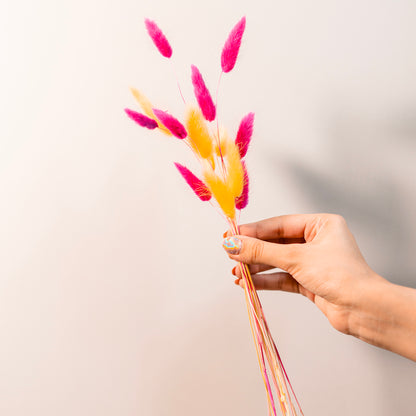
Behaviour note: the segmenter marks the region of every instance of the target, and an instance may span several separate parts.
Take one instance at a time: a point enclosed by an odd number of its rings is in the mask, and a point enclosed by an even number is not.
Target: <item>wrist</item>
[[[350,334],[368,343],[397,353],[411,359],[416,360],[416,290],[394,284],[375,274],[372,279],[368,280],[365,285],[361,288],[360,293],[356,306],[351,313],[350,324]]]
[[[385,313],[382,306],[386,304],[386,297],[390,290],[392,284],[380,276],[374,273],[370,278],[359,284],[355,291],[356,295],[351,312],[350,321],[350,334],[360,339],[373,344],[379,338],[379,333],[383,333],[386,321]]]

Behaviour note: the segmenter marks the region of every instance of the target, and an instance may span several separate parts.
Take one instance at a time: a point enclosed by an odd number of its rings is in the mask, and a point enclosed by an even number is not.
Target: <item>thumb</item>
[[[223,247],[233,260],[248,264],[264,264],[279,268],[287,271],[297,263],[299,258],[299,251],[301,244],[280,244],[268,242],[254,238],[239,235],[235,236],[227,237],[223,239]]]

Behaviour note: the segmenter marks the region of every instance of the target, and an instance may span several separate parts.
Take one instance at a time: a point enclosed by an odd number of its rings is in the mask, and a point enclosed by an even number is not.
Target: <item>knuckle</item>
[[[254,240],[251,247],[251,261],[254,263],[259,263],[263,256],[264,247],[262,243],[260,241]]]
[[[330,214],[330,220],[335,224],[342,225],[346,224],[346,221],[342,215],[334,214]]]

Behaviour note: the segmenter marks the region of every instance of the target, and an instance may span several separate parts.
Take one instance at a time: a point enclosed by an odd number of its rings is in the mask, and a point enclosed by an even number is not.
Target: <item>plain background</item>
[[[173,167],[174,160],[196,167],[186,147],[171,138],[138,128],[123,114],[123,107],[138,108],[127,88],[138,87],[161,107],[179,115],[184,110],[176,88],[175,71],[188,100],[193,100],[189,79],[191,62],[200,68],[211,90],[216,90],[220,52],[229,30],[243,15],[247,15],[247,29],[236,70],[223,78],[219,107],[221,120],[233,135],[243,114],[256,111],[255,138],[247,160],[252,180],[251,203],[241,217],[244,222],[287,213],[336,212],[345,216],[370,266],[391,281],[415,287],[416,211],[416,25],[416,3],[412,0],[284,1],[99,0],[3,0],[0,4],[0,408],[1,416],[267,415],[266,400],[247,319],[242,291],[235,287],[230,272],[232,265],[220,247],[226,225],[210,206],[201,204],[189,191]],[[415,415],[416,363],[335,332],[315,307],[304,298],[282,293],[260,294],[273,333],[306,415]],[[144,32],[143,17],[155,18],[168,36],[174,49],[173,66],[159,55]]]

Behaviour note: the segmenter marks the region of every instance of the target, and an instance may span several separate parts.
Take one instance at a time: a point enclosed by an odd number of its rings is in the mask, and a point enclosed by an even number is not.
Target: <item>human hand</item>
[[[341,216],[329,214],[313,214],[309,215],[291,215],[272,218],[240,226],[240,236],[231,237],[241,241],[239,254],[228,254],[231,259],[248,264],[255,287],[260,290],[279,290],[302,294],[312,301],[325,315],[334,328],[344,333],[354,334],[355,330],[351,325],[351,316],[360,308],[369,287],[377,282],[387,282],[372,271],[364,259],[353,236],[349,230],[345,221]],[[237,282],[244,287],[240,269],[236,266],[232,271],[238,278]],[[285,272],[261,273],[278,267]],[[230,230],[226,235],[231,236]]]

